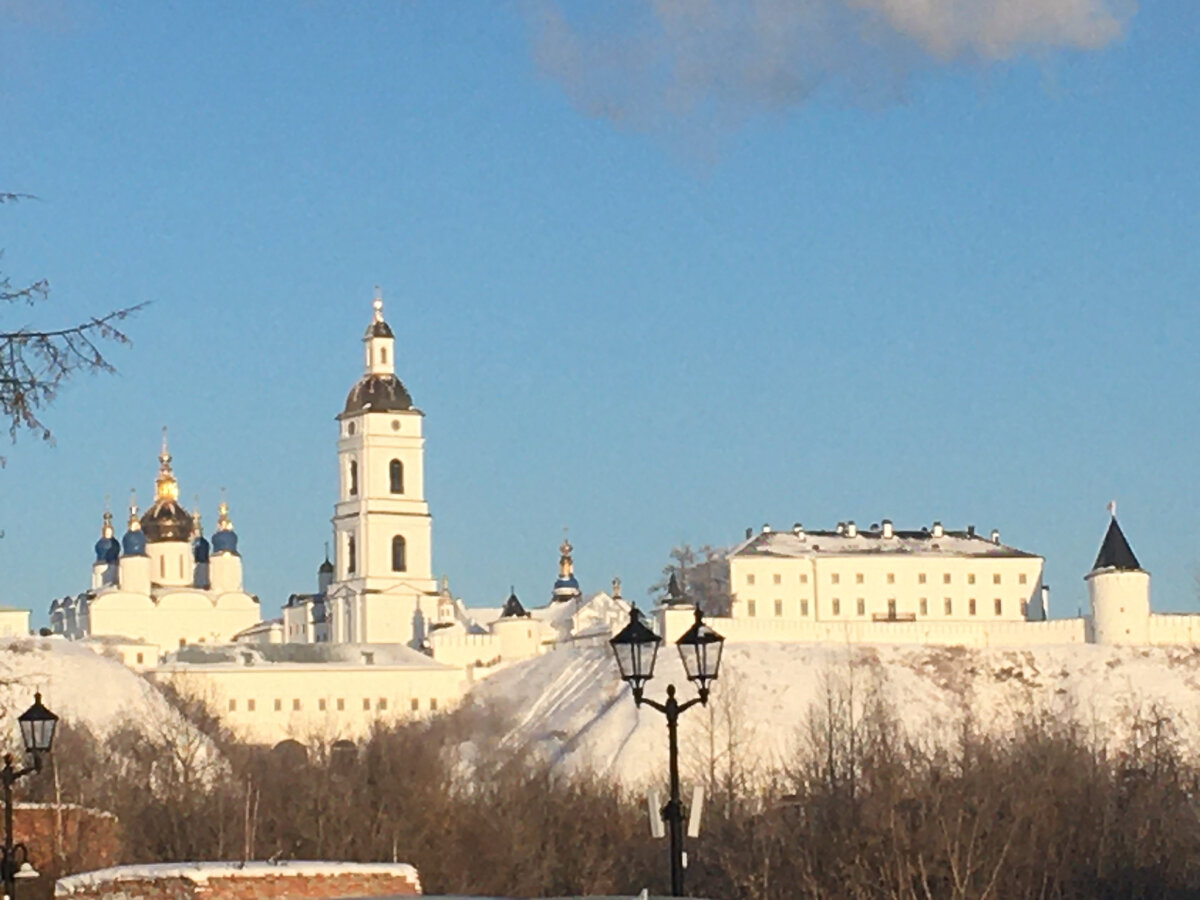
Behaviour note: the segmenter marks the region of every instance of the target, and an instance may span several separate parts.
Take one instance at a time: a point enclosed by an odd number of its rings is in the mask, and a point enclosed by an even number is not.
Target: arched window
[[[381,358],[381,363],[387,365],[387,349],[382,347],[380,352]]]
[[[402,536],[398,535],[393,537],[392,542],[392,571],[402,572],[406,571],[406,544],[405,540]]]
[[[348,481],[348,493],[351,497],[357,495],[358,489],[358,473],[356,460],[351,460],[349,464]]]
[[[390,479],[390,491],[394,494],[403,494],[404,490],[403,477],[403,466],[400,460],[394,458],[390,463],[389,469]]]
[[[353,574],[356,570],[356,545],[354,535],[348,536],[347,547],[347,574]]]

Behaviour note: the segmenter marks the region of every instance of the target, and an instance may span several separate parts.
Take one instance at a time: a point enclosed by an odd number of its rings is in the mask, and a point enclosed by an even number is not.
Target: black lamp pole
[[[28,853],[24,844],[14,844],[13,809],[12,787],[17,780],[42,769],[42,754],[50,752],[57,724],[58,717],[41,704],[41,694],[36,692],[34,704],[17,718],[25,748],[32,758],[32,764],[21,768],[15,768],[12,753],[4,754],[4,767],[0,771],[0,779],[3,783],[4,798],[4,842],[0,868],[5,894],[11,900],[15,900],[16,879],[23,866],[27,865]]]
[[[630,683],[636,706],[646,705],[665,715],[668,725],[670,798],[660,813],[668,828],[670,863],[671,895],[678,897],[684,896],[683,833],[684,810],[680,795],[678,763],[678,719],[683,712],[698,704],[706,705],[711,682],[717,678],[724,639],[703,622],[701,611],[696,605],[694,625],[676,642],[689,679],[697,685],[698,696],[682,703],[677,700],[675,685],[668,685],[666,702],[662,703],[644,696],[644,686],[652,677],[657,651],[662,639],[646,626],[637,607],[631,607],[629,624],[610,641],[617,659],[622,679]],[[679,603],[683,598],[673,575],[669,587],[669,602]]]

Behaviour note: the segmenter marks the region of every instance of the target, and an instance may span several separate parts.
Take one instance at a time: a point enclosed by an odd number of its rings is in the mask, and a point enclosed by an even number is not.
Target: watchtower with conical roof
[[[1149,639],[1150,605],[1150,575],[1140,565],[1118,523],[1114,511],[1092,570],[1084,577],[1088,587],[1091,615],[1091,641],[1099,644],[1120,645],[1145,645]]]

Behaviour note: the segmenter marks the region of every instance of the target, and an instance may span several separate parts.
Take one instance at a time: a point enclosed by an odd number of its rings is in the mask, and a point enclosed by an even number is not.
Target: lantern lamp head
[[[688,679],[696,684],[702,703],[707,701],[710,684],[718,678],[720,662],[725,639],[703,621],[701,610],[698,603],[695,608],[695,622],[676,642]]]
[[[609,642],[615,654],[622,679],[631,685],[635,700],[640,704],[644,685],[652,678],[658,648],[662,639],[646,625],[639,610],[631,606],[629,623]]]
[[[18,721],[24,746],[27,752],[34,756],[35,764],[39,762],[40,753],[47,753],[51,751],[59,717],[42,704],[40,691],[35,696],[35,703],[18,717]]]

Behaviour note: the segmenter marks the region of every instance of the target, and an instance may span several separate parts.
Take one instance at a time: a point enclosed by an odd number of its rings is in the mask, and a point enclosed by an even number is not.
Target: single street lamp
[[[631,608],[629,623],[610,642],[615,654],[622,679],[630,684],[635,702],[639,707],[644,704],[664,714],[667,719],[669,744],[670,799],[660,812],[668,828],[672,896],[683,896],[683,810],[679,788],[677,727],[679,715],[696,704],[706,704],[711,684],[718,676],[724,638],[703,622],[701,609],[696,604],[694,624],[676,642],[689,681],[697,684],[698,696],[683,703],[677,702],[675,685],[668,685],[666,703],[660,703],[644,696],[644,685],[652,678],[658,649],[663,640],[646,625],[636,607]],[[669,593],[674,601],[682,597],[673,576]]]
[[[0,771],[0,778],[3,782],[5,829],[3,853],[0,857],[0,877],[3,881],[4,891],[9,900],[15,898],[15,879],[37,877],[29,863],[25,845],[13,843],[13,813],[12,786],[19,779],[42,768],[42,754],[51,752],[58,717],[42,704],[40,693],[35,693],[35,703],[17,718],[25,750],[32,758],[32,764],[19,769],[14,767],[12,754],[6,753],[4,757],[4,767]]]

